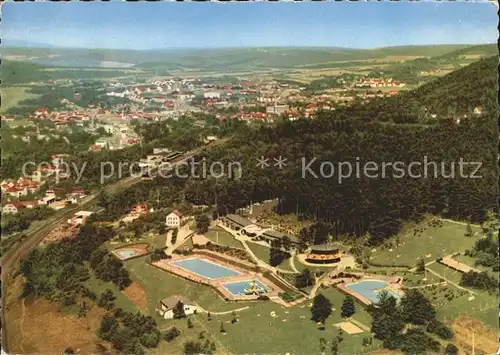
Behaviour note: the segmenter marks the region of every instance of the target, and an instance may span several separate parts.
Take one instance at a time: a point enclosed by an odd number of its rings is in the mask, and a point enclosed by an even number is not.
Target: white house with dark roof
[[[174,319],[174,314],[173,310],[178,303],[178,302],[182,303],[185,315],[195,314],[198,309],[197,305],[192,301],[185,297],[181,295],[174,295],[167,298],[161,300],[159,306],[157,310],[160,315],[165,319]]]

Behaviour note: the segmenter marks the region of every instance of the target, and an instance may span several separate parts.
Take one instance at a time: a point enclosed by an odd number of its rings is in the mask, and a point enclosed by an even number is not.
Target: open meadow
[[[414,266],[421,257],[427,262],[458,252],[462,252],[473,247],[477,237],[465,237],[466,226],[460,224],[443,221],[443,225],[440,227],[429,226],[425,221],[417,226],[422,232],[414,232],[415,229],[408,231],[399,237],[400,242],[399,246],[395,245],[390,248],[377,248],[371,255],[370,262],[383,265],[399,265]],[[479,232],[479,227],[472,226],[473,232]]]
[[[13,86],[11,87],[2,87],[0,91],[1,95],[1,100],[0,113],[5,113],[11,108],[16,106],[22,101],[28,99],[33,99],[39,97],[40,95],[33,94],[26,92],[30,89],[28,87],[20,86]]]
[[[329,288],[321,291],[332,303],[335,309],[327,321],[325,330],[320,330],[317,324],[311,320],[310,301],[304,302],[291,308],[286,308],[274,303],[267,302],[254,304],[251,309],[238,312],[238,323],[231,324],[232,314],[212,316],[212,320],[208,321],[206,317],[202,315],[196,316],[208,329],[223,342],[232,353],[288,353],[310,354],[319,353],[320,338],[330,341],[338,335],[340,331],[333,325],[342,321],[340,310],[344,295],[335,289]],[[364,349],[362,343],[363,338],[370,336],[369,331],[352,335],[342,332],[343,340],[339,346],[339,351],[343,353],[360,353],[369,348]],[[357,313],[352,317],[356,320],[369,327],[371,323],[370,318],[362,306],[356,304]],[[220,325],[223,321],[226,334],[220,334]],[[374,342],[373,349],[378,346],[378,342]],[[275,317],[271,316],[271,312],[275,313]]]

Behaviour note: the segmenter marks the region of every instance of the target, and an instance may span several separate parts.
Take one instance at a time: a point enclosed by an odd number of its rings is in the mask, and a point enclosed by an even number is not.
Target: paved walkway
[[[198,310],[198,312],[205,313],[209,313],[212,315],[221,315],[230,314],[234,312],[240,312],[250,308],[251,307],[247,306],[243,307],[228,311],[218,312],[209,311],[204,309],[198,305],[197,304]]]
[[[194,235],[194,232],[189,229],[189,225],[187,224],[183,226],[181,226],[178,230],[177,239],[175,244],[171,244],[170,241],[172,239],[167,236],[167,243],[166,247],[164,251],[167,255],[171,255],[173,252],[175,250],[185,243],[188,238],[193,235]],[[170,235],[171,237],[173,232],[172,231]]]
[[[340,273],[344,271],[343,267],[330,271],[325,273],[321,276],[319,278],[315,277],[315,284],[311,290],[309,296],[310,298],[314,298],[317,292],[321,285],[323,285],[324,281],[335,276]]]
[[[438,218],[442,221],[445,221],[451,223],[467,226],[468,225],[476,227],[481,227],[481,225],[477,224],[467,223],[469,222],[464,222],[448,219],[442,218]]]
[[[292,255],[289,260],[291,268],[293,269],[295,273],[300,273],[300,271],[296,268],[295,261],[295,255]]]

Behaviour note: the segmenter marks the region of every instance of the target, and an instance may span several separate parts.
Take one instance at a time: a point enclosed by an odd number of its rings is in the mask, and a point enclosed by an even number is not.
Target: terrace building
[[[340,246],[336,244],[324,244],[320,245],[312,245],[311,250],[307,255],[305,260],[310,263],[321,264],[327,264],[339,262],[341,258]]]
[[[288,235],[270,228],[262,227],[255,224],[247,218],[234,214],[230,214],[220,219],[223,224],[228,227],[232,229],[237,231],[241,231],[241,233],[246,235],[257,240],[265,241],[269,244],[277,240],[281,241],[288,240],[293,247],[298,247],[300,243],[297,237]]]

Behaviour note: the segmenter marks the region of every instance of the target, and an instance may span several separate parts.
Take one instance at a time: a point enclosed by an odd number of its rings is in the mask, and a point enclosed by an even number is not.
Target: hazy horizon
[[[46,48],[53,47],[83,49],[150,50],[248,48],[326,48],[371,49],[389,47],[456,44],[461,45],[474,45],[495,43],[498,37],[496,8],[492,3],[484,1],[466,3],[454,2],[443,3],[423,2],[374,3],[370,2],[280,3],[128,3],[112,1],[108,3],[38,3],[5,3],[3,7],[2,26],[2,45],[7,47],[9,42],[25,42],[34,43]]]
[[[497,43],[481,43],[477,44],[471,43],[453,43],[433,44],[401,45],[366,48],[356,48],[329,46],[308,46],[304,45],[296,46],[239,46],[217,47],[171,47],[144,49],[120,48],[90,47],[77,47],[52,45],[48,43],[37,43],[26,41],[14,41],[12,44],[8,39],[6,44],[4,39],[2,42],[2,46],[6,48],[48,49],[90,50],[103,50],[126,51],[135,51],[139,52],[156,51],[201,51],[210,50],[257,49],[312,49],[326,50],[330,49],[335,50],[348,50],[353,51],[374,50],[388,48],[415,47],[446,46],[467,46],[494,45]]]

